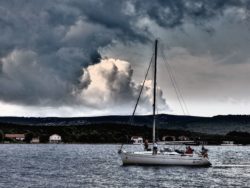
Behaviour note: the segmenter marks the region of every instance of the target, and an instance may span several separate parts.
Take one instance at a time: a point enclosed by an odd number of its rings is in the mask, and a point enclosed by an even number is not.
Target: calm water
[[[174,167],[146,167],[134,166],[125,167],[121,166],[121,162],[117,152],[119,145],[66,145],[62,144],[56,145],[27,145],[1,144],[0,149],[0,187],[250,187],[250,146],[212,146],[208,147],[210,152],[210,159],[214,167],[206,168]],[[132,150],[132,146],[126,146],[127,150]],[[142,146],[135,146],[139,148]]]

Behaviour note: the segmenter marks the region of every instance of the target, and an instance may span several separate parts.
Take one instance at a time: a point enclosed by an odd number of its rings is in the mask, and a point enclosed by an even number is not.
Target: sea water
[[[250,146],[206,146],[209,150],[209,158],[213,166],[208,168],[182,167],[163,167],[123,166],[117,152],[120,145],[72,144],[0,144],[0,187],[10,188],[17,187],[59,187],[139,187],[250,187]],[[135,150],[142,149],[142,146],[125,145],[125,149],[130,151]]]

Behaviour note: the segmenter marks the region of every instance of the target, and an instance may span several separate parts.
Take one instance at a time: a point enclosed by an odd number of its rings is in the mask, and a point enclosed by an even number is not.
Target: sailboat
[[[118,153],[119,153],[122,161],[123,165],[161,165],[184,166],[201,166],[199,167],[211,166],[211,164],[208,158],[207,154],[203,154],[198,152],[195,152],[191,154],[181,153],[172,149],[167,148],[159,151],[158,150],[154,151],[141,151],[129,152],[125,151],[121,146],[121,148]],[[156,143],[155,133],[156,125],[156,95],[157,61],[157,50],[158,40],[155,40],[154,55],[154,66],[153,99],[153,129],[152,140],[154,146]]]

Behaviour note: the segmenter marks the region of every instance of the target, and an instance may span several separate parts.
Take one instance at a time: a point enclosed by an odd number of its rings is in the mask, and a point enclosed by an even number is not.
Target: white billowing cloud
[[[79,98],[85,105],[90,106],[96,108],[113,108],[118,105],[119,106],[131,107],[128,109],[133,109],[141,87],[141,84],[135,83],[132,79],[133,71],[129,62],[117,59],[102,59],[100,63],[93,65],[88,66],[87,68],[83,69],[84,73],[80,80],[81,84],[86,85],[77,94]],[[150,108],[152,104],[152,80],[147,80],[145,84],[144,90],[142,94],[141,99],[139,110],[145,112],[149,112]],[[157,95],[159,106],[159,110],[164,110],[169,109],[163,97],[161,89],[158,86],[157,91]]]
[[[158,112],[162,112],[166,113],[166,109],[167,110],[169,111],[170,109],[165,108],[167,107],[166,105],[166,101],[163,95],[163,91],[162,91],[161,87],[157,86],[156,91],[156,107]],[[146,93],[145,95],[149,98],[150,104],[153,104],[153,81],[151,80],[146,80],[145,84],[144,88],[145,86],[145,93]]]
[[[130,91],[131,85],[131,77],[132,71],[129,63],[124,61],[112,59],[104,59],[99,64],[91,65],[85,69],[84,68],[84,73],[81,79],[81,83],[89,82],[87,89],[83,89],[80,95],[83,101],[90,105],[98,106],[102,106],[111,105],[117,101],[111,99],[115,99],[117,94],[122,92],[122,90],[126,89],[126,95],[132,98],[133,94],[131,90]],[[124,96],[120,96],[121,100]],[[128,91],[131,94],[127,95]]]

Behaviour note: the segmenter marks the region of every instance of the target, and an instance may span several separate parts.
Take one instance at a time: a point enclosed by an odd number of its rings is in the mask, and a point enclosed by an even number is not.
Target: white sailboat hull
[[[123,150],[122,152],[121,150],[121,160],[122,158],[123,165],[162,165],[183,166],[211,166],[211,164],[208,160],[208,159],[198,155],[185,155],[174,152],[157,153],[159,154],[153,156],[152,152],[127,152]]]

